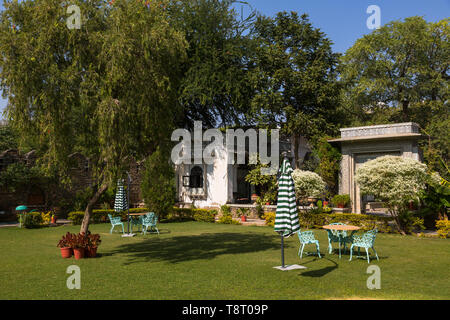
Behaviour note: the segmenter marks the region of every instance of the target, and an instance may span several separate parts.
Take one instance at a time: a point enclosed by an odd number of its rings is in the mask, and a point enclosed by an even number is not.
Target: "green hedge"
[[[218,212],[215,210],[199,209],[183,208],[179,208],[175,207],[170,211],[165,220],[168,221],[192,221],[215,222],[215,216]],[[91,222],[96,223],[105,223],[109,222],[108,214],[110,214],[114,217],[121,216],[122,221],[126,221],[127,217],[127,211],[122,212],[118,213],[111,209],[109,210],[93,210],[93,213],[91,217]],[[69,212],[68,218],[72,223],[77,225],[81,224],[84,216],[84,212],[80,211]],[[130,209],[130,213],[139,213],[152,212],[147,208],[134,208]]]
[[[43,222],[42,214],[39,212],[32,212],[28,213],[25,213],[21,214],[19,218],[25,228],[34,228],[38,227],[42,225],[44,221]]]
[[[362,231],[372,230],[376,227],[381,232],[389,233],[390,232],[397,232],[388,224],[393,218],[369,215],[349,213],[319,214],[317,214],[303,211],[299,213],[299,220],[301,228],[309,229],[310,228],[321,228],[325,225],[339,222],[360,227]],[[275,212],[266,212],[264,216],[267,226],[274,226]]]
[[[360,227],[362,231],[367,231],[376,228],[381,232],[389,233],[394,231],[389,224],[392,218],[369,215],[349,213],[320,214],[314,214],[306,212],[300,212],[299,215],[300,226],[303,228],[320,228],[324,225],[340,222],[343,223]]]

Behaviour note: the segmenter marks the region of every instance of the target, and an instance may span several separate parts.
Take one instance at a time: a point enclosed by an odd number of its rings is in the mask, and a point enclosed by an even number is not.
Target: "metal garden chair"
[[[350,257],[349,261],[353,260],[352,259],[352,253],[353,247],[358,247],[358,257],[360,254],[360,249],[361,247],[365,248],[368,263],[370,263],[370,261],[368,249],[371,248],[374,252],[376,256],[377,260],[379,260],[376,250],[374,248],[374,242],[378,231],[375,227],[375,229],[369,231],[359,236],[356,235],[352,236],[352,244],[350,248]]]
[[[338,242],[341,246],[343,243],[344,247],[344,253],[346,248],[346,243],[351,243],[351,237],[348,237],[347,233],[346,231],[334,230],[327,230],[328,238],[328,246],[329,254],[331,254],[333,250],[332,245],[333,242]],[[344,223],[332,223],[329,225],[347,225]]]
[[[122,226],[122,233],[124,233],[124,227],[123,222],[122,222],[120,217],[112,217],[111,213],[110,215],[109,213],[108,216],[110,220],[112,227],[110,231],[111,235],[114,228],[114,227],[119,225]]]
[[[142,217],[142,228],[144,235],[146,234],[149,227],[150,227],[150,231],[151,233],[153,228],[159,235],[159,231],[156,226],[157,222],[157,215],[153,212],[151,212]],[[145,226],[145,230],[144,228]]]
[[[298,235],[301,246],[302,245],[299,249],[298,255],[302,258],[303,252],[303,250],[306,244],[315,244],[318,256],[321,258],[320,251],[319,242],[315,238],[313,231],[298,231]]]

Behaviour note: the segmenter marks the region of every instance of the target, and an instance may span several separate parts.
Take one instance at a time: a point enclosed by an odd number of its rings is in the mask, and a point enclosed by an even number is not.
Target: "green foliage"
[[[257,164],[251,165],[251,169],[245,178],[245,181],[253,185],[259,189],[260,195],[260,200],[264,203],[274,203],[276,200],[278,189],[277,184],[277,180],[275,175],[262,174],[261,171],[262,168],[268,168],[269,166],[260,162],[259,155],[256,155],[257,159]]]
[[[63,5],[57,0],[26,0],[7,2],[0,16],[0,88],[10,101],[5,111],[11,124],[21,135],[21,139],[37,139],[41,150],[45,151],[41,160],[47,170],[57,172],[63,181],[67,180],[70,167],[70,153],[79,152],[88,157],[94,182],[94,194],[91,200],[95,201],[108,185],[114,184],[129,164],[131,155],[138,160],[144,158],[168,137],[174,126],[175,120],[181,110],[177,101],[177,94],[182,75],[181,68],[185,60],[187,44],[182,33],[170,26],[165,8],[152,1],[146,6],[137,1],[116,0],[112,6],[103,1],[75,1],[71,3],[79,6],[84,18],[80,30],[71,30],[66,26],[67,4]],[[88,224],[81,229],[87,231]]]
[[[317,142],[314,143],[313,152],[319,161],[315,171],[320,175],[327,185],[329,190],[329,193],[333,194],[337,193],[338,186],[337,184],[340,167],[342,156],[339,150],[331,145],[327,140],[330,137],[325,136],[317,139]]]
[[[251,211],[247,208],[238,208],[237,212],[239,216],[243,216],[247,217],[249,215],[249,211]]]
[[[159,148],[145,161],[145,171],[142,177],[141,190],[145,203],[152,211],[156,212],[160,218],[165,218],[175,202],[176,197],[175,172],[169,160]]]
[[[338,206],[340,205],[345,207],[349,205],[351,202],[350,196],[347,194],[344,194],[340,195],[335,195],[332,199],[331,201],[334,206]]]
[[[247,112],[253,92],[249,78],[249,70],[253,69],[251,59],[253,49],[249,36],[244,35],[251,29],[251,24],[254,19],[255,13],[248,5],[251,11],[247,17],[242,20],[240,13],[236,10],[234,5],[236,1],[186,0],[184,1],[173,1],[172,5],[168,7],[168,14],[171,22],[176,29],[183,31],[188,44],[187,55],[187,61],[182,65],[183,77],[179,92],[179,97],[182,107],[180,126],[192,127],[193,122],[201,120],[205,126],[212,127],[229,124],[239,123],[244,120],[243,114]]]
[[[235,224],[239,225],[241,223],[237,220],[234,220],[233,217],[230,206],[224,205],[223,205],[220,207],[221,215],[218,220],[217,223],[226,224]]]
[[[180,208],[174,207],[170,209],[167,215],[162,221],[168,222],[193,221],[214,222],[217,214],[216,210],[199,209],[185,208]],[[118,213],[113,210],[93,210],[91,217],[91,223],[108,223],[109,221],[108,214],[110,214],[114,217],[120,216],[122,221],[127,221],[127,211],[120,212]],[[73,224],[77,225],[81,224],[84,216],[84,212],[80,211],[75,211],[68,214],[68,219],[72,221]],[[129,213],[145,213],[151,211],[147,208],[131,208]]]
[[[331,223],[335,223],[340,222],[361,227],[362,231],[367,231],[376,228],[381,232],[394,232],[388,223],[393,219],[388,217],[382,217],[370,215],[348,213],[348,214],[335,213],[331,214],[312,214],[309,209],[305,211],[299,211],[299,220],[301,227],[306,229],[313,228],[322,228],[322,226],[327,225]]]
[[[0,172],[0,187],[3,187],[12,192],[24,191],[29,187],[31,183],[38,185],[44,188],[47,184],[51,183],[51,180],[42,169],[38,166],[30,166],[22,162],[18,162],[10,164],[5,170]]]
[[[394,21],[389,23],[357,40],[353,46],[348,50],[342,60],[341,71],[341,81],[345,88],[344,102],[348,110],[364,121],[373,121],[380,114],[387,115],[382,121],[413,121],[410,108],[414,104],[426,104],[430,101],[443,103],[447,100],[448,74],[449,30],[448,19],[435,22],[428,22],[422,17],[415,16],[407,18],[403,21]]]
[[[425,192],[422,194],[421,199],[425,206],[425,210],[435,214],[441,215],[442,218],[447,212],[447,209],[450,208],[450,188],[444,184],[434,183],[430,181]]]
[[[267,226],[269,226],[273,227],[275,223],[275,219],[276,213],[274,212],[265,212],[262,217],[265,221]]]
[[[3,151],[10,149],[16,149],[18,148],[18,144],[17,137],[15,133],[9,125],[1,125],[0,123],[0,153]]]
[[[406,209],[401,209],[398,213],[398,218],[400,225],[400,229],[406,233],[409,234],[417,229],[421,230],[425,230],[426,229],[424,225],[424,219],[418,215],[421,213],[417,213]]]
[[[32,212],[28,213],[23,213],[21,214],[19,219],[21,219],[22,223],[25,228],[34,228],[38,227],[42,225],[44,221],[43,220],[42,214],[39,212]]]
[[[251,80],[257,89],[251,104],[251,114],[257,123],[282,125],[283,132],[288,135],[302,135],[308,138],[323,133],[334,134],[341,116],[335,104],[339,99],[339,90],[336,79],[336,67],[339,55],[332,52],[331,41],[317,28],[313,27],[306,14],[300,16],[295,12],[280,12],[274,17],[258,16],[254,26],[254,33],[253,38],[257,47],[254,60],[255,66],[253,75]],[[281,123],[278,122],[280,118],[287,119]]]
[[[448,220],[437,220],[436,223],[437,232],[440,238],[450,238],[450,221]]]

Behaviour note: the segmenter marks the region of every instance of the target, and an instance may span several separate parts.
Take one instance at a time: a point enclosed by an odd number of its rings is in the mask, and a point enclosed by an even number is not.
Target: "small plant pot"
[[[345,205],[343,204],[338,204],[338,208],[345,208]]]
[[[62,258],[71,258],[73,254],[73,249],[68,247],[59,248],[61,249],[61,252]]]
[[[241,216],[241,220],[242,222],[246,222],[247,220],[246,221],[246,216]]]
[[[93,258],[97,256],[97,247],[90,247],[92,248],[87,248],[85,251],[86,257],[91,258]]]
[[[76,260],[78,260],[84,258],[85,253],[85,249],[83,248],[74,248],[73,250],[74,252],[74,256]]]

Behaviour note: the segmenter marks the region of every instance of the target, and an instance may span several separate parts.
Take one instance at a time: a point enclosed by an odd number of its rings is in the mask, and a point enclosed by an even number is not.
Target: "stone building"
[[[422,157],[418,142],[421,137],[418,124],[412,123],[399,123],[398,124],[367,126],[341,129],[341,138],[337,139],[329,140],[330,143],[340,146],[342,155],[339,189],[339,194],[349,194],[352,202],[352,212],[357,213],[361,213],[373,211],[380,209],[383,211],[381,203],[376,201],[374,197],[366,195],[361,197],[359,188],[355,182],[354,177],[356,169],[367,161],[386,155],[395,155],[422,161]]]

